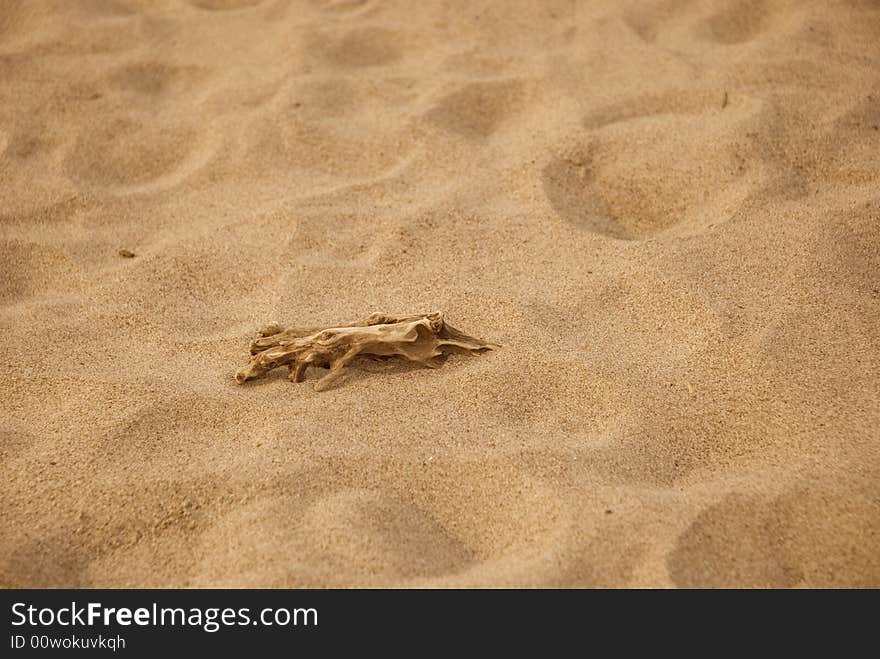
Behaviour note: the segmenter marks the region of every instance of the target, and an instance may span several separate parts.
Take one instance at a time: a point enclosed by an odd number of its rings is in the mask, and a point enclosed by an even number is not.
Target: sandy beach
[[[880,2],[711,0],[579,1],[4,0],[0,5],[0,317],[4,376],[0,382],[0,587],[880,587]],[[414,314],[436,311],[464,332],[502,346],[477,355],[452,355],[440,368],[356,359],[341,384],[316,392],[319,368],[295,384],[282,369],[241,385],[234,380],[258,328],[270,322],[331,328],[377,313]]]

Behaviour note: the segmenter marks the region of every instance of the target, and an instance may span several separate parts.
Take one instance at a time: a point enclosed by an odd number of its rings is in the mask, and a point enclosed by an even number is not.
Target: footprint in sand
[[[440,127],[469,139],[478,140],[485,139],[494,133],[511,114],[516,112],[524,103],[526,95],[525,85],[522,81],[513,79],[470,83],[442,98],[427,114],[427,118]]]
[[[589,130],[596,130],[615,124],[664,115],[697,115],[721,109],[729,100],[725,101],[723,92],[716,90],[671,90],[658,93],[629,97],[620,101],[598,107],[587,113],[582,120],[583,126]]]
[[[196,84],[205,76],[205,71],[196,66],[178,66],[156,61],[146,61],[123,66],[112,73],[106,82],[111,89],[133,94],[138,97],[155,99],[170,98],[176,94],[189,98],[194,94]]]
[[[687,16],[686,12],[680,11],[693,0],[660,0],[659,2],[649,3],[639,3],[636,8],[624,15],[624,21],[642,40],[648,43],[654,43],[666,23],[672,21],[677,15]]]
[[[498,583],[528,569],[529,562],[539,560],[557,540],[561,502],[532,478],[500,464],[488,473],[478,466],[445,463],[438,459],[425,466],[408,469],[406,478],[395,477],[395,465],[339,463],[330,466],[329,473],[313,472],[298,475],[287,488],[299,494],[271,496],[244,505],[224,515],[201,537],[204,554],[196,582],[217,585],[241,586],[255,583],[283,586],[357,585],[379,586],[450,583],[466,572],[480,573],[482,564],[491,563]],[[331,482],[335,489],[312,493],[308,486],[324,487]]]
[[[198,8],[213,11],[220,11],[235,10],[253,7],[260,4],[264,0],[188,0],[189,4]]]
[[[582,230],[616,239],[640,240],[671,231],[689,234],[697,233],[730,217],[753,190],[764,171],[742,157],[736,138],[744,122],[755,114],[756,108],[742,102],[735,110],[722,89],[687,93],[674,91],[654,95],[628,98],[590,111],[582,120],[589,137],[579,145],[562,152],[544,166],[542,180],[547,200],[561,218]]]
[[[71,179],[85,188],[101,189],[118,194],[145,192],[171,187],[206,164],[212,156],[215,146],[194,128],[186,124],[134,118],[120,118],[87,129],[79,137],[72,152],[66,160],[66,168]]]
[[[473,556],[465,544],[449,534],[442,524],[429,513],[410,502],[381,491],[363,490],[349,490],[332,494],[316,502],[306,510],[301,522],[303,534],[315,548],[323,553],[325,562],[343,572],[366,575],[379,569],[388,576],[397,579],[440,576],[459,571],[472,562]]]
[[[769,14],[768,3],[763,0],[735,0],[724,4],[723,8],[710,16],[703,25],[703,29],[710,39],[722,44],[733,45],[747,42],[753,39],[765,29]]]
[[[59,291],[71,292],[76,289],[78,279],[81,274],[76,266],[63,249],[54,246],[16,240],[6,240],[0,243],[0,299],[0,303],[5,304],[13,303],[29,297]]]
[[[8,36],[13,37],[18,33],[25,33],[34,25],[39,25],[40,15],[37,11],[33,11],[29,6],[28,0],[4,0],[0,5],[0,34],[4,39]]]
[[[206,551],[202,574],[197,577],[197,583],[222,583],[239,586],[267,581],[266,572],[271,583],[277,586],[322,583],[372,584],[401,582],[417,577],[432,577],[459,570],[471,561],[469,549],[453,537],[429,514],[408,502],[380,490],[343,489],[320,498],[304,508],[293,496],[268,496],[233,510],[205,532],[203,540]]]
[[[372,0],[313,0],[320,8],[329,11],[343,13],[349,12],[353,13],[364,10],[372,4]]]
[[[878,517],[880,506],[876,501],[857,496],[846,497],[830,492],[817,491],[814,483],[807,489],[795,489],[778,497],[732,494],[702,512],[679,538],[667,561],[670,576],[676,585],[687,588],[730,587],[784,588],[802,585],[817,587],[871,587],[870,575],[875,574],[880,567],[877,539],[863,533]]]
[[[315,35],[312,39],[312,51],[322,61],[336,68],[347,69],[357,69],[391,64],[401,59],[410,45],[406,34],[382,28],[368,27],[350,30],[340,36],[332,35]]]
[[[0,552],[0,588],[77,588],[88,587],[87,574],[89,559],[85,550],[72,544],[66,534],[58,534],[29,541],[10,550],[8,546]]]

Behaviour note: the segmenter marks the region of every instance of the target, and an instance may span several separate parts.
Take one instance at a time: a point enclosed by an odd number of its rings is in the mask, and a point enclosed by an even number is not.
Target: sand
[[[240,0],[3,0],[0,13],[0,320],[2,327],[0,585],[7,587],[475,587],[880,587],[880,3],[873,1],[424,2]],[[459,329],[503,346],[495,352],[451,357],[440,369],[355,362],[344,384],[315,392],[318,368],[298,385],[280,371],[243,386],[233,380],[257,328],[272,320],[291,325],[334,325],[379,312],[411,314],[439,310]]]

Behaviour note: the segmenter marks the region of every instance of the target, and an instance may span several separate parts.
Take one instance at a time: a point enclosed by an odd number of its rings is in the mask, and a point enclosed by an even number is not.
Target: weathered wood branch
[[[345,326],[324,328],[308,327],[283,328],[275,323],[262,328],[250,347],[252,357],[250,363],[238,371],[235,377],[238,383],[259,377],[280,366],[288,366],[290,381],[301,382],[309,366],[328,368],[329,372],[315,384],[315,389],[321,391],[344,378],[343,369],[358,356],[397,357],[433,368],[438,367],[445,355],[451,352],[477,352],[497,348],[497,345],[469,336],[447,324],[441,311],[436,313],[399,316],[376,313],[361,321]]]

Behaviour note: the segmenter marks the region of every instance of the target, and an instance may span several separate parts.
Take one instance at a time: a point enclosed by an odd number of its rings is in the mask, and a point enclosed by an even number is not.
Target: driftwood
[[[273,323],[260,330],[259,337],[251,343],[250,352],[253,356],[249,364],[238,371],[234,379],[240,384],[263,375],[275,368],[286,365],[289,369],[288,379],[294,382],[302,382],[308,366],[330,368],[329,372],[316,383],[315,390],[321,391],[340,381],[344,376],[342,369],[358,356],[381,358],[398,357],[436,369],[450,352],[475,352],[498,348],[498,346],[467,335],[447,324],[441,311],[436,313],[398,316],[375,313],[364,320],[345,326],[322,328],[285,328]]]

